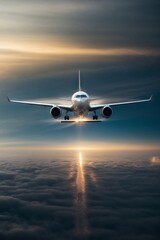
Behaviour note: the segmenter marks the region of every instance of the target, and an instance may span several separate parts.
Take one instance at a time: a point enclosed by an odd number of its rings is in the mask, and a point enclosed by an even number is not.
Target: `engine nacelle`
[[[51,108],[50,112],[53,117],[53,118],[57,119],[57,118],[61,117],[62,113],[61,109],[59,107],[55,106],[56,107]]]
[[[105,118],[110,118],[112,114],[112,109],[110,107],[106,106],[104,108],[103,106],[102,112],[102,116]]]

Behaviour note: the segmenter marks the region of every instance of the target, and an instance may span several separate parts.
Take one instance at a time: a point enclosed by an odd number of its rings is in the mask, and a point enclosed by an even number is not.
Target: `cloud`
[[[69,188],[64,181],[65,177],[61,176],[65,173],[60,174],[61,170],[62,170],[60,166],[54,165],[55,170],[55,174],[49,173],[45,166],[42,172],[38,165],[31,164],[30,160],[23,165],[19,162],[15,161],[9,171],[13,173],[14,172],[12,176],[16,182],[15,187],[12,187],[12,181],[10,177],[2,172],[0,174],[1,179],[2,183],[0,192],[3,188],[3,196],[1,191],[0,203],[0,207],[1,213],[0,218],[3,219],[3,224],[1,224],[0,231],[3,237],[9,239],[14,239],[21,238],[24,234],[27,240],[28,236],[32,239],[38,238],[43,239],[52,237],[56,237],[56,234],[61,232],[68,231],[72,228],[73,223],[72,208],[71,201],[72,197],[69,193],[70,186]],[[41,173],[35,175],[35,170],[36,171],[41,171]],[[46,173],[45,174],[46,169],[49,174],[47,178]],[[65,192],[63,187],[67,187],[66,188]],[[30,180],[35,176],[34,180]],[[35,189],[35,193],[33,193],[33,189]],[[18,169],[15,167],[19,165]],[[46,191],[41,192],[42,189]],[[66,221],[65,225],[62,224]],[[62,185],[63,191],[61,188]]]
[[[125,0],[117,1],[113,2],[104,0],[99,2],[95,1],[49,1],[27,1],[29,2],[13,0],[15,1],[6,1],[2,3],[0,15],[2,16],[0,23],[1,31],[3,33],[2,37],[8,38],[18,36],[18,40],[24,35],[27,43],[31,39],[36,39],[37,43],[42,42],[47,39],[53,42],[62,42],[66,44],[68,43],[73,46],[78,46],[84,48],[126,48],[139,48],[143,47],[146,49],[153,48],[158,50],[159,46],[158,38],[159,32],[158,24],[159,22],[159,15],[157,9],[158,1],[142,1],[140,4],[138,1],[131,3]],[[13,39],[9,42],[13,44]]]
[[[156,210],[159,209],[159,199],[156,197],[158,193],[158,170],[156,166],[151,167],[148,161],[148,153],[142,156],[142,153],[113,153],[104,154],[94,152],[94,156],[91,152],[82,153],[82,159],[79,159],[79,153],[75,152],[48,153],[47,151],[42,155],[39,151],[39,157],[35,158],[28,155],[24,156],[21,152],[20,158],[11,157],[4,159],[1,156],[0,161],[1,168],[0,175],[1,186],[0,187],[0,218],[1,222],[0,229],[0,233],[1,239],[21,239],[23,235],[25,239],[64,239],[68,238],[73,240],[78,239],[106,239],[106,235],[109,239],[157,239],[159,232],[159,217]]]
[[[151,158],[151,162],[154,164],[160,164],[160,157],[158,156],[154,156]]]

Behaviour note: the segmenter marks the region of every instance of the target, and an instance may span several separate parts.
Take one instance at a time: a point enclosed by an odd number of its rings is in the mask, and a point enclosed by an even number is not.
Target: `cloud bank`
[[[159,212],[160,208],[159,199],[159,169],[150,163],[149,158],[150,153],[145,154],[139,153],[135,154],[119,153],[116,154],[112,153],[105,154],[97,153],[92,156],[91,152],[86,153],[81,155],[76,152],[67,153],[63,152],[50,155],[46,152],[43,157],[39,151],[39,157],[33,159],[31,155],[25,156],[21,156],[17,159],[13,157],[0,159],[0,179],[1,183],[0,190],[0,235],[1,239],[41,239],[39,240],[50,239],[103,239],[132,239],[137,240],[144,239],[151,240],[159,238]]]

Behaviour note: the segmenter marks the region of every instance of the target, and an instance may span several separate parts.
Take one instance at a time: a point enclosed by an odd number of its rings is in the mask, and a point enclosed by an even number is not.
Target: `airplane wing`
[[[54,106],[57,106],[65,110],[72,111],[71,105],[63,105],[48,103],[36,102],[26,101],[12,100],[8,98],[10,97],[7,97],[7,100],[10,102],[24,104],[33,105],[46,107],[50,107],[50,108]]]
[[[93,111],[104,107],[105,106],[110,106],[108,107],[122,105],[131,104],[138,103],[142,103],[146,102],[151,101],[152,97],[152,95],[150,98],[141,100],[137,100],[124,102],[113,103],[101,104],[90,104],[90,106],[91,110],[89,111]]]

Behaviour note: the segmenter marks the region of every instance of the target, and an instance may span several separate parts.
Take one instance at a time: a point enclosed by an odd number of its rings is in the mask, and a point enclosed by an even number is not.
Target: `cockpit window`
[[[79,98],[87,98],[87,95],[83,94],[84,95],[77,95],[74,97]]]
[[[81,98],[87,98],[87,96],[85,95],[81,95]]]

